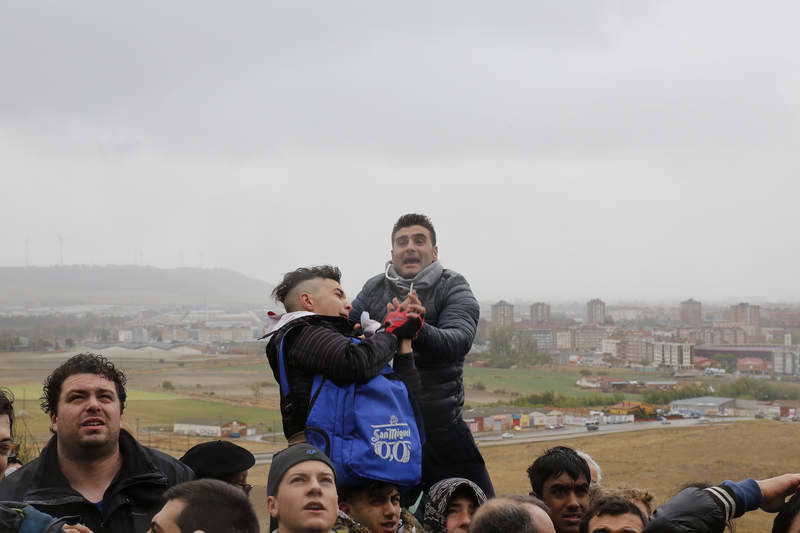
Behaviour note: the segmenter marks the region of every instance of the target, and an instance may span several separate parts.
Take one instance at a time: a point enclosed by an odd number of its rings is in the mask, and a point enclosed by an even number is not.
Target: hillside
[[[271,285],[230,270],[190,268],[165,269],[143,266],[115,265],[104,266],[72,265],[67,266],[33,267],[0,267],[0,306],[56,306],[90,304],[174,306],[179,305],[253,306],[268,304]]]

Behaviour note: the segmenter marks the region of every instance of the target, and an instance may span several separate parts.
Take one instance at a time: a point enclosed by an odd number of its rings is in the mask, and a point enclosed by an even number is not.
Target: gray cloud
[[[417,209],[431,214],[441,234],[442,262],[467,274],[480,296],[566,299],[599,296],[608,300],[639,298],[800,298],[794,285],[795,243],[800,97],[796,4],[611,2],[603,3],[447,3],[388,6],[360,2],[220,5],[184,2],[119,5],[51,3],[4,5],[0,19],[0,62],[5,70],[0,90],[0,169],[5,193],[0,201],[2,264],[25,264],[43,264],[59,262],[57,234],[65,240],[65,262],[227,266],[270,281],[296,265],[325,262],[341,264],[351,293],[388,258],[388,230],[400,212]]]

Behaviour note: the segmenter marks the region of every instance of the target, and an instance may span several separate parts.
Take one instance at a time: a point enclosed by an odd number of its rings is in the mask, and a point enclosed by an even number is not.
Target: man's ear
[[[55,414],[50,414],[51,428],[52,431],[57,433],[57,415]]]
[[[298,299],[299,299],[301,305],[305,311],[313,312],[314,305],[313,303],[312,296],[308,292],[304,292],[299,295]]]
[[[432,258],[434,261],[438,260],[438,245],[434,245],[436,246],[433,246],[433,254]]]

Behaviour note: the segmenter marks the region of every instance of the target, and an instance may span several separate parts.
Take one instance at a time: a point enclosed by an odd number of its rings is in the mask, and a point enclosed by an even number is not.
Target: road
[[[509,439],[503,439],[500,433],[481,435],[475,438],[480,447],[496,446],[548,441],[565,440],[575,438],[594,437],[612,433],[618,433],[634,431],[660,430],[678,427],[708,426],[738,421],[751,420],[751,418],[739,417],[729,417],[725,418],[710,418],[707,423],[701,423],[696,419],[685,419],[671,420],[669,425],[659,421],[608,425],[601,425],[597,431],[588,431],[582,426],[568,426],[562,429],[553,430],[531,429],[509,432],[514,436]],[[258,452],[254,454],[257,464],[271,463],[273,453],[269,452]]]
[[[600,425],[598,431],[589,431],[583,426],[568,426],[562,429],[552,430],[526,430],[509,432],[514,436],[509,439],[504,439],[498,434],[479,436],[476,440],[481,447],[525,443],[561,440],[573,438],[594,437],[606,434],[636,431],[665,429],[676,427],[706,426],[737,421],[750,420],[750,418],[740,417],[729,417],[725,418],[710,418],[708,423],[699,423],[697,419],[687,419],[671,420],[669,425],[658,421],[622,424]]]

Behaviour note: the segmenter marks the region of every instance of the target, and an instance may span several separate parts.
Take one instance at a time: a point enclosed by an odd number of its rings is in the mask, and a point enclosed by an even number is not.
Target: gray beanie
[[[329,466],[333,471],[335,479],[336,471],[334,465],[328,457],[322,452],[313,446],[303,443],[299,443],[291,446],[279,452],[273,456],[271,466],[269,471],[267,487],[267,496],[275,496],[281,481],[288,470],[295,465],[302,462],[314,460],[323,462]]]

